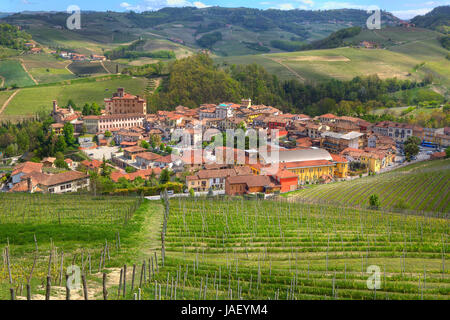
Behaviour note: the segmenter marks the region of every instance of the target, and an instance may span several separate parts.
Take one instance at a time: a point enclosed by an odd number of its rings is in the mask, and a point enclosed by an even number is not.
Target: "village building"
[[[362,149],[365,145],[365,133],[354,132],[344,133],[346,134],[328,131],[323,133],[322,132],[321,147],[327,150],[332,153],[338,154],[347,148]]]
[[[114,115],[109,115],[97,116],[93,115],[89,116],[85,116],[83,119],[88,133],[92,134],[103,133],[107,131],[112,131],[114,129],[128,128],[144,126],[143,125],[145,117],[143,114],[116,114]]]
[[[104,101],[105,105],[106,113],[110,115],[114,115],[121,114],[121,115],[128,114],[136,114],[145,115],[147,112],[147,107],[146,100],[138,96],[132,95],[125,92],[123,88],[118,88],[117,92],[113,94],[113,98],[105,99]]]
[[[89,175],[76,171],[69,171],[64,173],[54,174],[45,174],[38,172],[33,172],[22,177],[21,181],[15,185],[9,192],[27,192],[32,193],[37,192],[57,194],[80,191],[89,189],[90,184]]]
[[[243,176],[231,176],[226,179],[225,186],[225,194],[232,196],[250,194],[262,193],[267,194],[278,192],[280,193],[281,187],[275,179],[270,176],[260,175],[245,175]]]

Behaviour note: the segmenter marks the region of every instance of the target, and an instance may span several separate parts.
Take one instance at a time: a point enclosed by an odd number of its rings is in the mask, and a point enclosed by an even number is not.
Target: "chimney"
[[[58,107],[57,102],[56,100],[53,100],[53,112],[56,113]]]

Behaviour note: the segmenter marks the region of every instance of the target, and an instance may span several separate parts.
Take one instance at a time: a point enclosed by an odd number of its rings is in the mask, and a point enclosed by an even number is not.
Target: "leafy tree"
[[[56,151],[63,153],[66,151],[67,145],[65,138],[63,135],[59,135],[61,136],[58,136],[56,144]]]
[[[406,157],[408,161],[411,161],[412,157],[416,156],[419,152],[420,150],[418,145],[413,143],[409,143],[409,144],[404,145],[404,150]]]
[[[64,124],[63,130],[63,134],[66,142],[68,146],[72,146],[74,145],[76,141],[74,135],[74,128],[72,124],[68,122]]]
[[[141,147],[147,149],[151,148],[150,147],[150,145],[147,141],[143,140],[141,142]]]
[[[57,168],[69,169],[69,167],[67,163],[63,160],[60,159],[56,159],[54,163]]]
[[[380,201],[378,195],[374,194],[372,195],[371,195],[369,199],[370,207],[374,209],[379,209],[380,205]]]
[[[127,166],[125,170],[127,174],[128,173],[131,173],[136,172],[136,169],[134,168],[135,167]]]
[[[159,183],[161,184],[165,184],[170,181],[170,173],[168,169],[163,169],[160,176]]]
[[[448,147],[445,149],[446,157],[446,158],[450,158],[450,147]]]
[[[109,131],[105,131],[104,136],[108,138],[111,137],[112,137],[112,133]]]

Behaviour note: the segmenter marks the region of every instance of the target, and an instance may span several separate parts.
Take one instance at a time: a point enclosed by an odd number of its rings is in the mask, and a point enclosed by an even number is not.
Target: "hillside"
[[[373,194],[379,195],[382,207],[387,210],[392,209],[408,209],[420,211],[433,211],[450,212],[450,203],[449,199],[450,193],[450,159],[446,160],[441,160],[417,163],[388,173],[381,174],[352,181],[341,182],[325,185],[320,185],[312,186],[300,191],[296,192],[292,197],[308,201],[349,206],[359,206],[365,209],[369,204],[369,197]]]
[[[165,8],[157,11],[138,14],[133,12],[126,13],[106,12],[84,12],[83,26],[82,30],[72,31],[65,29],[65,21],[68,15],[63,13],[14,14],[3,19],[9,23],[20,25],[24,29],[31,33],[36,40],[48,46],[76,46],[83,42],[91,43],[85,48],[94,49],[109,49],[111,45],[128,42],[143,37],[152,36],[183,44],[192,48],[200,48],[196,40],[211,32],[218,32],[222,33],[222,40],[213,45],[213,51],[221,55],[237,55],[261,53],[267,51],[278,52],[281,51],[271,46],[271,41],[278,40],[312,41],[324,38],[334,31],[351,26],[364,26],[369,15],[364,10],[347,9],[320,11],[291,10],[287,11],[277,10],[263,10],[244,8],[232,8],[210,7],[201,9],[193,8]],[[395,25],[399,20],[389,13],[383,12],[383,20],[388,25]]]
[[[420,80],[428,73],[432,74],[441,94],[448,95],[450,86],[450,66],[446,57],[450,52],[441,46],[438,39],[442,35],[436,31],[420,28],[387,27],[380,30],[373,31],[364,29],[356,36],[343,39],[345,43],[352,44],[353,47],[344,47],[332,49],[301,51],[285,53],[230,57],[216,57],[215,61],[220,64],[230,65],[235,64],[246,64],[257,63],[264,66],[269,72],[275,74],[282,79],[297,79],[303,82],[311,82],[323,81],[333,78],[343,80],[348,80],[354,77],[376,74],[381,78],[396,77],[400,79]],[[371,49],[359,48],[359,44],[363,41],[369,41],[377,43],[382,49]]]
[[[436,30],[443,33],[450,33],[450,6],[441,6],[435,8],[430,12],[425,15],[421,16],[417,16],[410,21],[418,27],[421,27]]]

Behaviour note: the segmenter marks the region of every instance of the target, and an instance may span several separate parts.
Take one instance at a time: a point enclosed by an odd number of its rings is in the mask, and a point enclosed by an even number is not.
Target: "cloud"
[[[193,2],[193,5],[198,8],[206,8],[211,6],[205,4],[201,2]]]
[[[420,15],[424,15],[433,10],[433,8],[421,8],[419,9],[404,10],[392,11],[392,14],[402,19],[410,19],[415,17],[416,16]]]
[[[328,10],[339,9],[344,9],[342,8],[349,9],[358,9],[365,10],[369,8],[371,6],[365,5],[360,5],[348,2],[342,2],[332,1],[328,1],[330,2],[326,2],[319,8],[322,9]]]

